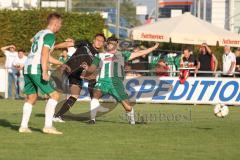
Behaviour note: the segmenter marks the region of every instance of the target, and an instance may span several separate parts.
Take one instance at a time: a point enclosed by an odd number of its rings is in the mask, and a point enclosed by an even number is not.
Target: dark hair
[[[21,49],[19,49],[18,52],[25,52],[25,50]]]
[[[106,41],[106,37],[103,35],[105,34],[99,33],[95,35],[94,38],[95,40],[97,36],[98,37],[102,37],[104,40],[105,41]]]
[[[108,38],[107,41],[107,42],[114,41],[118,42],[118,39],[114,36],[112,36]]]
[[[68,53],[68,49],[67,48],[63,48],[65,49],[62,49],[62,51],[67,51]]]
[[[145,20],[148,20],[149,19],[149,15],[147,15],[149,14],[145,15]]]
[[[164,62],[165,64],[165,60],[162,58],[160,58],[158,62]]]
[[[190,49],[188,48],[184,48],[183,51],[188,50],[186,51],[190,52]]]
[[[56,19],[61,19],[62,17],[59,13],[55,12],[54,12],[50,14],[49,14],[47,18],[47,23],[49,24],[51,20]]]

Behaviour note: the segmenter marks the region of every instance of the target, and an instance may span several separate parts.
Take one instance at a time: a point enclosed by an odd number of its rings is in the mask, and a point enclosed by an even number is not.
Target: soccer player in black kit
[[[84,79],[80,78],[83,70],[84,70],[81,66],[87,64],[87,65],[91,65],[93,59],[96,53],[97,55],[101,49],[102,49],[106,39],[104,35],[102,34],[96,34],[94,37],[92,44],[86,41],[75,41],[71,39],[59,44],[55,45],[56,49],[72,47],[74,46],[76,49],[76,51],[66,63],[71,69],[71,72],[68,77],[70,89],[70,94],[69,98],[65,101],[60,109],[57,113],[55,113],[53,120],[55,122],[64,122],[63,119],[63,115],[73,106],[80,94],[83,84],[83,80]],[[95,85],[96,81],[95,77],[92,79],[88,80],[88,90],[90,94],[91,99],[93,95],[93,89]]]

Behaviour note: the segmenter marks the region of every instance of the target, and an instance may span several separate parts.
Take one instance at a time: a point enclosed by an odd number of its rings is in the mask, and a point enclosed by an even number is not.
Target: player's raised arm
[[[50,55],[49,56],[49,63],[51,63],[57,65],[61,65],[64,64],[60,61],[54,58]]]
[[[16,49],[15,45],[10,45],[2,47],[1,46],[1,51],[4,52],[9,49],[12,48]]]
[[[158,48],[159,44],[160,43],[156,43],[153,47],[143,50],[137,51],[138,52],[133,52],[129,58],[129,60],[133,60],[132,59],[146,55],[150,53],[156,49]]]
[[[75,41],[73,39],[69,38],[64,41],[66,42],[59,43],[54,46],[55,49],[59,49],[73,47],[75,45]]]

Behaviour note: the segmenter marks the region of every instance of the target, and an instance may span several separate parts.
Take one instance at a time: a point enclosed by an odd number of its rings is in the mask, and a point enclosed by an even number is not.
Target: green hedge
[[[4,10],[0,10],[0,47],[5,46],[11,44],[15,44],[19,50],[19,48],[25,49],[27,52],[30,48],[30,39],[40,30],[46,28],[46,21],[47,15],[54,11],[46,10],[28,10],[24,11],[16,10],[18,11]],[[82,14],[76,13],[60,12],[63,16],[63,24],[62,28],[58,34],[57,32],[57,42],[63,41],[67,38],[82,39],[86,39],[91,41],[93,37],[96,33],[102,32],[104,25],[104,21],[99,14]]]

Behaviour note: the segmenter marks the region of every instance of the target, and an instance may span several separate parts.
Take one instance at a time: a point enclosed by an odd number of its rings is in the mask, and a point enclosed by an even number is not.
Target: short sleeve
[[[129,61],[129,59],[132,53],[128,51],[123,51],[122,54],[123,58],[124,56],[124,61]]]
[[[232,62],[236,62],[236,56],[233,54],[231,54],[231,60]]]
[[[100,59],[99,54],[96,54],[93,60],[92,65],[94,65],[98,67],[100,62]]]
[[[49,34],[51,33],[47,34],[44,36],[44,46],[46,46],[50,48],[52,48],[55,42],[55,38],[54,34]]]
[[[8,56],[9,52],[10,51],[6,50],[2,52],[5,54],[3,55]]]

